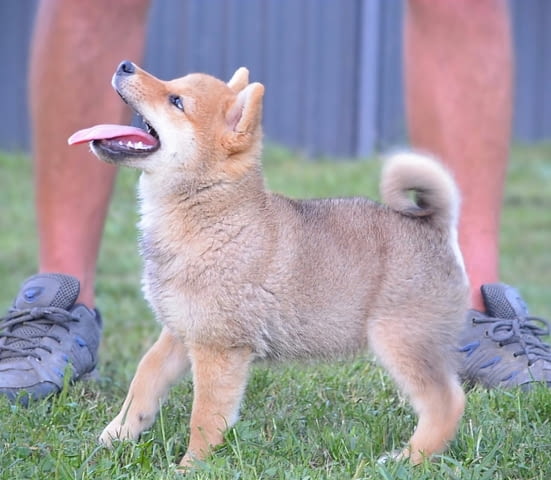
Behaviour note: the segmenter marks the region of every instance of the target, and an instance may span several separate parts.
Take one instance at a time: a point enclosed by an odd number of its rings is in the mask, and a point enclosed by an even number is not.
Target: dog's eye
[[[170,95],[169,98],[170,103],[180,110],[183,111],[184,111],[184,106],[183,101],[181,97],[176,95]]]

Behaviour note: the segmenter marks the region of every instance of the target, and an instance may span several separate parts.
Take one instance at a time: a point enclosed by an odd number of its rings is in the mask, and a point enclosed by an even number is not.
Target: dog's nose
[[[120,63],[117,69],[116,74],[119,75],[131,75],[135,73],[136,71],[135,66],[131,61],[125,60]]]

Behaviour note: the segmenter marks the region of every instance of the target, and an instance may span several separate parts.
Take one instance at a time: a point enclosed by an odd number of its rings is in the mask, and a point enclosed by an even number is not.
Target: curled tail
[[[460,197],[458,189],[450,173],[438,162],[432,157],[422,154],[410,152],[405,152],[392,155],[386,159],[383,169],[380,188],[383,202],[393,209],[407,216],[416,217],[428,217],[437,226],[447,230],[456,230],[459,213]]]

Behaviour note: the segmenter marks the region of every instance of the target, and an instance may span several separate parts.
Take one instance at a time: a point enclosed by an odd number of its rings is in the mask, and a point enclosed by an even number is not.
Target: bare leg
[[[512,77],[513,59],[509,21],[505,0],[459,0],[455,1],[409,0],[405,25],[405,72],[407,119],[412,143],[415,147],[437,154],[450,166],[462,190],[463,204],[459,235],[460,243],[471,285],[473,307],[485,311],[479,289],[482,284],[497,281],[499,274],[498,238],[503,188],[509,147],[512,110]]]
[[[170,387],[188,372],[191,364],[189,358],[187,349],[181,341],[173,336],[165,327],[159,338],[142,359],[130,386],[129,391],[120,412],[103,431],[100,437],[100,442],[110,447],[113,439],[137,439],[141,432],[152,425],[161,404],[165,399]]]
[[[94,285],[96,264],[104,223],[116,173],[114,168],[92,157],[85,146],[68,148],[66,141],[68,136],[78,129],[97,123],[120,122],[128,119],[127,109],[110,87],[110,78],[121,59],[141,59],[144,48],[148,0],[49,0],[40,2],[32,48],[29,85],[35,162],[36,204],[39,239],[39,271],[44,272],[59,272],[73,275],[81,281],[80,302],[92,307],[94,303]]]
[[[238,411],[248,378],[249,367],[252,357],[250,350],[244,349],[219,350],[203,346],[194,346],[190,351],[193,364],[194,397],[190,427],[190,442],[187,451],[180,464],[184,469],[192,465],[194,459],[204,459],[209,453],[211,448],[223,442],[223,432],[237,421]]]

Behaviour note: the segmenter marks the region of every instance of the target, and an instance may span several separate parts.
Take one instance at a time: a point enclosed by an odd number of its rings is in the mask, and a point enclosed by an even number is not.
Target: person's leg
[[[118,123],[129,119],[128,109],[111,88],[110,79],[118,63],[124,59],[142,60],[149,0],[50,0],[40,2],[32,45],[29,86],[30,109],[33,133],[32,141],[35,164],[36,205],[39,240],[39,272],[58,272],[74,276],[80,281],[81,291],[78,302],[94,307],[94,285],[96,264],[105,219],[115,177],[116,169],[91,157],[86,146],[68,147],[67,138],[78,129],[98,123]]]
[[[32,398],[38,399],[60,391],[68,374],[72,382],[92,375],[97,364],[102,322],[98,311],[94,309],[94,277],[102,232],[115,177],[115,170],[96,160],[88,153],[86,147],[68,147],[67,138],[76,130],[100,122],[120,122],[129,118],[124,105],[110,87],[110,79],[118,63],[124,58],[141,58],[144,48],[148,0],[45,0],[39,3],[32,47],[29,84],[29,98],[33,137],[33,152],[35,159],[36,207],[39,238],[39,272],[23,283],[11,309],[1,320],[2,330],[0,337],[0,395],[26,403]]]
[[[473,308],[485,311],[480,291],[480,285],[497,281],[499,273],[498,239],[503,187],[507,165],[512,111],[512,82],[513,60],[511,33],[507,9],[505,0],[457,0],[451,1],[409,0],[405,18],[405,80],[407,121],[411,142],[414,147],[436,154],[451,168],[462,193],[462,208],[459,233],[460,243],[471,284]]]

